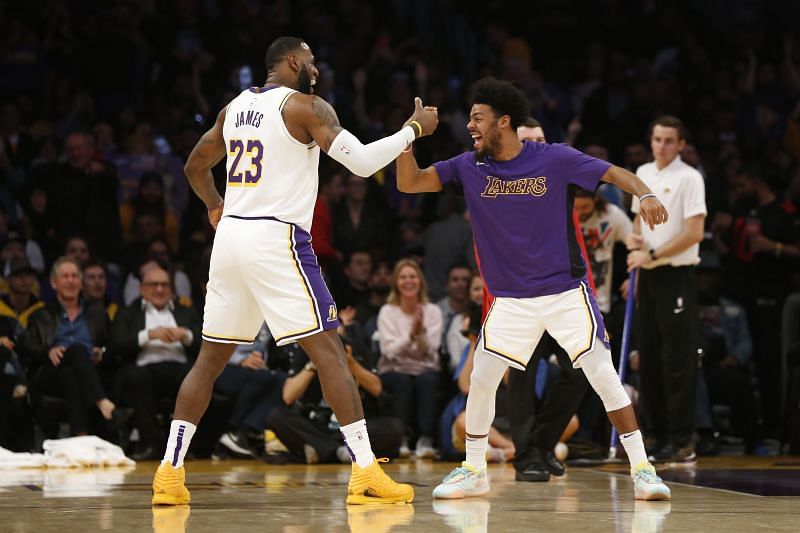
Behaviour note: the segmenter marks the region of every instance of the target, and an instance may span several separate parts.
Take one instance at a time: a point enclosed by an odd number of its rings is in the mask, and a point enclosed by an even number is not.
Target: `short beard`
[[[481,160],[485,159],[487,156],[492,157],[500,153],[502,149],[502,145],[500,133],[498,128],[494,127],[483,137],[483,149],[477,152],[477,157]]]
[[[312,90],[311,77],[306,68],[304,68],[299,71],[297,84],[298,84],[297,90],[304,94],[312,94]]]

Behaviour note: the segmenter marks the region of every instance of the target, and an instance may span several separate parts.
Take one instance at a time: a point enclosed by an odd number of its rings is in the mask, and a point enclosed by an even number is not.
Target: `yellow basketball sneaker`
[[[350,480],[348,484],[348,494],[346,504],[380,504],[409,503],[413,501],[414,495],[413,489],[410,485],[397,483],[385,474],[378,463],[383,462],[389,462],[387,458],[376,459],[367,467],[362,469],[356,462],[352,462],[352,471]]]
[[[185,485],[185,468],[182,466],[176,470],[170,463],[162,463],[158,468],[153,481],[152,492],[153,492],[152,505],[182,505],[190,503],[190,494]]]

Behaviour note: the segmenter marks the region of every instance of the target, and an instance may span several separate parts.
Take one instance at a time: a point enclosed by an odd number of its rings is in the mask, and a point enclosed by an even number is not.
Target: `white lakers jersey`
[[[272,217],[281,221],[295,224],[307,231],[310,231],[318,187],[319,148],[316,143],[304,144],[293,138],[285,126],[281,111],[287,100],[295,91],[286,87],[279,86],[272,88],[252,88],[244,91],[228,105],[223,131],[227,152],[227,183],[223,216],[250,218]]]

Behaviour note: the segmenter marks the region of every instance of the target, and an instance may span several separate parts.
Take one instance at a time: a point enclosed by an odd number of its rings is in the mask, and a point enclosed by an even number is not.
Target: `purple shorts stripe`
[[[596,345],[597,340],[602,341],[606,348],[610,348],[609,343],[606,336],[606,332],[602,315],[597,304],[595,297],[586,283],[582,281],[580,285],[582,295],[584,300],[584,304],[587,306],[592,324],[591,339],[589,346],[585,349],[574,356],[573,363],[577,363],[579,359],[593,350]]]
[[[180,450],[181,450],[183,442],[183,437],[185,429],[184,424],[179,426],[178,434],[176,440],[176,445],[173,457],[172,464],[173,467],[177,467],[179,455]]]
[[[311,235],[300,227],[294,225],[292,238],[295,258],[307,289],[315,307],[317,323],[315,330],[320,331],[337,328],[339,324],[338,314],[334,300],[325,282],[311,243]],[[306,335],[310,332],[294,334],[290,337],[300,337]]]

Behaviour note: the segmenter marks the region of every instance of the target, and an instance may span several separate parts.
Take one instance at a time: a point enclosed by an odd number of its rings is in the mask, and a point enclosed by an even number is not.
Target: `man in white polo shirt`
[[[704,182],[700,173],[682,161],[679,155],[686,143],[682,122],[677,117],[663,116],[651,124],[651,145],[654,161],[640,166],[636,173],[661,201],[670,214],[668,221],[651,229],[635,218],[633,232],[627,240],[629,251],[628,270],[639,267],[637,309],[637,343],[640,356],[641,398],[649,423],[649,434],[655,436],[656,441],[651,454],[651,461],[692,463],[696,458],[693,444],[695,391],[699,326],[695,267],[699,262],[699,243],[703,238],[706,211]],[[639,209],[639,198],[634,198],[631,208],[635,214]]]

